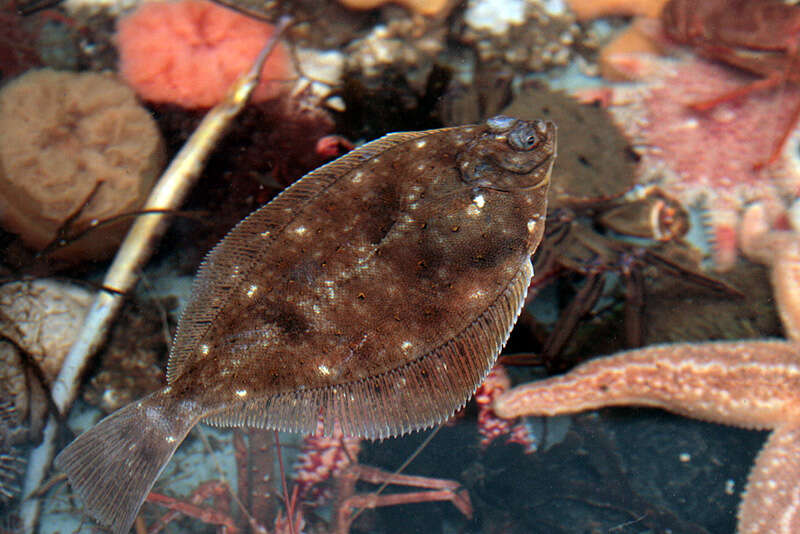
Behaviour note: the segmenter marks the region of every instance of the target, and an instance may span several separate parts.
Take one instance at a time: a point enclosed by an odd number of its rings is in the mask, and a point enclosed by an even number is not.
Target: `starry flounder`
[[[386,135],[311,173],[236,226],[208,255],[195,280],[192,298],[182,316],[169,361],[165,388],[110,415],[70,444],[56,460],[95,518],[119,532],[128,531],[148,491],[187,432],[200,420],[223,426],[250,426],[312,433],[321,418],[328,433],[336,421],[347,435],[369,438],[393,436],[440,423],[466,402],[494,362],[516,320],[533,273],[530,258],[543,235],[549,177],[556,151],[555,126],[548,122],[495,117],[480,125]]]

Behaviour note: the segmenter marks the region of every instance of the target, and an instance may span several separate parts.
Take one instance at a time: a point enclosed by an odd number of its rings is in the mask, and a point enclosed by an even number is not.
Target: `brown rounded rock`
[[[19,235],[28,246],[41,250],[60,238],[59,232],[69,220],[69,234],[74,235],[91,226],[93,222],[136,210],[142,205],[165,160],[163,141],[154,121],[146,110],[139,105],[132,90],[110,74],[62,72],[44,69],[29,72],[6,85],[0,93],[0,221],[5,228]],[[54,256],[71,260],[104,258],[114,251],[130,223],[129,219],[96,229],[85,237],[56,250]]]

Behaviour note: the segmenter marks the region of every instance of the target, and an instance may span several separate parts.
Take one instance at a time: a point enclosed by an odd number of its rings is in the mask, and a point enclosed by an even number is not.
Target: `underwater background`
[[[52,460],[67,444],[103,417],[165,386],[170,347],[202,259],[236,224],[306,174],[385,134],[479,124],[496,115],[553,121],[558,127],[558,155],[552,172],[544,237],[533,259],[534,277],[510,338],[472,400],[436,428],[370,442],[341,434],[306,436],[253,428],[194,427],[156,482],[134,525],[135,532],[377,533],[788,533],[800,528],[796,423],[800,418],[800,248],[797,197],[800,190],[800,4],[775,0],[655,1],[619,0],[346,0],[250,1],[41,0],[3,3],[0,19],[0,533],[103,532]],[[593,359],[633,349],[588,378],[562,386],[546,380]],[[271,38],[276,37],[248,97],[231,91]],[[518,411],[500,406],[516,392],[532,404]],[[615,395],[603,381],[610,374],[632,392]],[[135,219],[148,227],[122,244]],[[419,163],[435,165],[437,154],[420,149]],[[532,408],[553,387],[554,406]],[[177,181],[169,192],[157,188],[165,174]],[[645,348],[665,344],[669,357]],[[517,389],[540,381],[541,390]]]

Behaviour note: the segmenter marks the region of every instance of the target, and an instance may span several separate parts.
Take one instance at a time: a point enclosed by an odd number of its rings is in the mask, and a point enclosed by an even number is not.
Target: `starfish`
[[[756,203],[747,208],[742,216],[740,246],[745,255],[752,260],[768,265],[771,270],[771,281],[776,302],[787,337],[800,343],[800,227],[800,203],[796,202],[790,210],[788,225],[792,228],[788,230],[773,229],[775,221],[770,221],[767,207],[762,203]]]
[[[550,416],[614,406],[633,405],[656,407],[689,417],[753,429],[772,429],[771,433],[751,472],[739,511],[737,533],[742,534],[792,534],[800,531],[800,342],[780,340],[754,340],[748,341],[671,344],[638,349],[590,361],[577,367],[565,375],[515,387],[496,399],[493,410],[501,417],[510,418],[525,415]]]

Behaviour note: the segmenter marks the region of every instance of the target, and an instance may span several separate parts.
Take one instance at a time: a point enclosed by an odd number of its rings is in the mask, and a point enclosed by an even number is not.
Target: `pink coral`
[[[210,107],[221,101],[234,80],[248,69],[273,32],[273,27],[212,3],[198,0],[185,0],[177,2],[158,2],[142,4],[135,12],[119,21],[117,36],[120,58],[120,73],[142,98],[153,102],[172,103],[188,108]],[[256,102],[264,101],[277,96],[287,81],[293,77],[293,68],[286,48],[279,44],[273,51],[262,70],[262,79],[251,99]]]
[[[781,111],[792,108],[800,103],[800,89],[792,86],[758,92],[722,103],[707,111],[696,111],[691,105],[712,100],[752,82],[753,78],[739,73],[727,67],[696,58],[668,59],[642,54],[614,57],[618,67],[644,82],[633,85],[612,85],[604,96],[614,119],[628,133],[641,157],[639,168],[640,182],[657,184],[687,205],[700,205],[705,211],[717,268],[724,269],[731,267],[738,256],[737,244],[741,214],[748,203],[763,201],[772,211],[781,212],[796,198],[800,187],[800,174],[788,162],[791,143],[787,145],[777,163],[760,170],[755,168],[769,157],[791,117]]]

